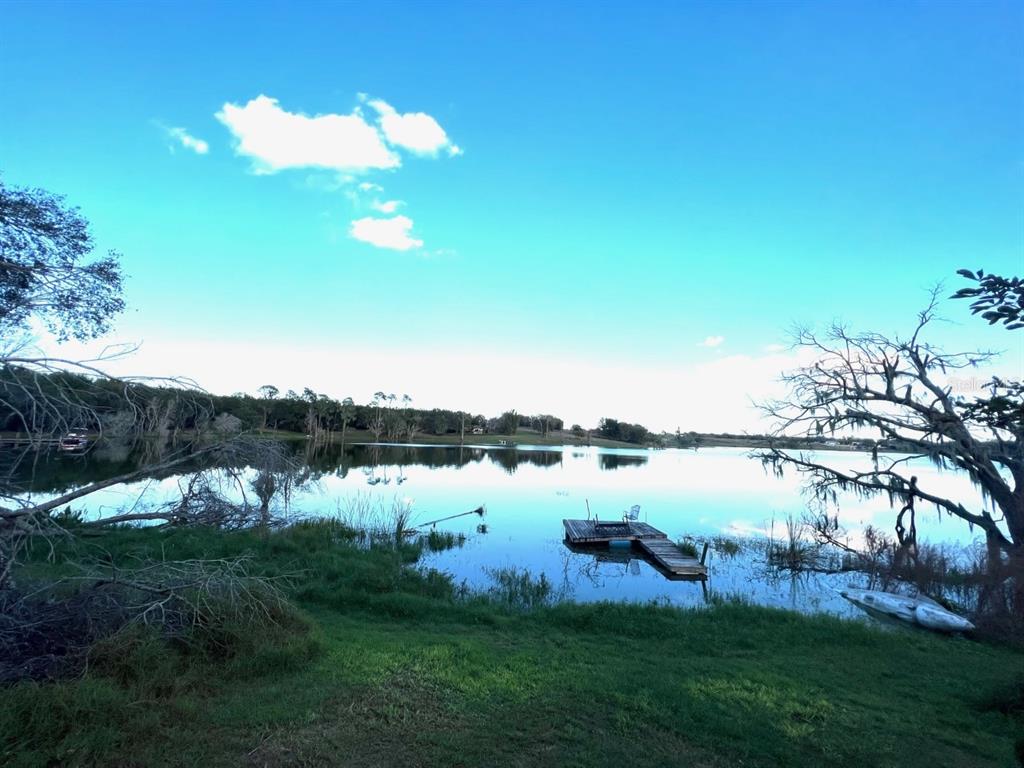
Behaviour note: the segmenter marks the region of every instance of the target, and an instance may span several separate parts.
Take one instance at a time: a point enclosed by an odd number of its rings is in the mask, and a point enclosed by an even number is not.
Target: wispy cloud
[[[370,205],[371,208],[381,213],[390,214],[394,213],[402,203],[402,201],[396,200],[381,201],[375,200]]]
[[[708,336],[698,345],[707,348],[718,348],[725,340],[725,336]]]
[[[186,129],[179,127],[167,127],[165,130],[167,134],[175,143],[200,155],[206,155],[209,151],[209,146],[207,142],[192,135]]]
[[[355,239],[382,248],[401,251],[405,251],[423,246],[423,241],[412,237],[410,233],[414,222],[409,218],[401,215],[390,218],[382,218],[366,217],[352,221],[349,232],[350,236]]]
[[[764,347],[764,352],[771,354],[781,353],[787,350],[787,346],[783,344],[773,343],[774,344],[769,344]]]

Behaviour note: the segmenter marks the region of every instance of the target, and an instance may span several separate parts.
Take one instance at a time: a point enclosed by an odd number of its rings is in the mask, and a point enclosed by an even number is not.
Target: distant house
[[[482,427],[476,426],[472,428],[472,434],[476,435],[480,435],[484,434],[484,430]]]

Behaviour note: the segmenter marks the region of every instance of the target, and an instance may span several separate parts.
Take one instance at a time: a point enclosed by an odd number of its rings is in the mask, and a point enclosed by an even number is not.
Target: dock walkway
[[[684,553],[661,531],[646,523],[638,522],[601,522],[594,520],[580,520],[564,519],[565,541],[571,546],[607,546],[614,542],[628,542],[650,560],[658,569],[671,578],[707,579],[707,570],[703,562],[697,558]]]

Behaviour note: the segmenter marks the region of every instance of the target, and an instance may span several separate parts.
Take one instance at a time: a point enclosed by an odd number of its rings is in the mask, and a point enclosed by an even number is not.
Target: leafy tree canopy
[[[91,258],[94,246],[88,223],[76,208],[68,207],[61,196],[39,189],[9,187],[0,182],[0,333],[27,329],[30,318],[36,318],[61,340],[94,338],[108,331],[111,318],[124,309],[119,253],[111,251],[103,258]]]
[[[1017,277],[1007,278],[992,274],[986,274],[980,269],[976,272],[966,269],[960,269],[957,274],[976,283],[976,287],[961,288],[952,295],[953,299],[968,298],[974,299],[970,306],[972,313],[979,314],[992,325],[1002,323],[1009,330],[1016,330],[1024,328],[1024,281]]]

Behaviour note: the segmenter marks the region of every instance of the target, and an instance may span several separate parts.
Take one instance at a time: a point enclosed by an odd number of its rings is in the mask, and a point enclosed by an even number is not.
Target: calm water
[[[578,600],[657,600],[680,605],[701,604],[706,598],[700,583],[668,581],[645,560],[624,555],[612,558],[571,552],[562,544],[562,518],[587,518],[588,510],[602,519],[617,519],[630,505],[641,505],[641,518],[674,538],[726,535],[744,540],[742,552],[732,558],[713,549],[709,555],[709,592],[742,596],[758,603],[814,611],[857,614],[834,590],[858,581],[856,575],[773,578],[764,564],[763,544],[766,536],[784,537],[787,516],[800,517],[807,507],[796,474],[777,479],[742,449],[663,450],[659,451],[586,448],[499,448],[435,446],[356,446],[341,450],[335,447],[304,455],[316,481],[292,497],[292,514],[336,515],[357,493],[389,507],[395,498],[409,502],[415,511],[414,524],[486,506],[486,517],[468,516],[437,524],[437,529],[466,535],[463,547],[424,556],[424,564],[450,573],[456,581],[483,589],[490,585],[489,569],[513,566],[544,574],[564,596]],[[137,458],[121,449],[101,447],[86,457],[46,456],[36,464],[27,483],[36,499],[48,498],[87,480],[115,476],[129,469]],[[175,496],[179,478],[172,476],[112,487],[73,505],[91,515],[107,515],[134,505],[137,510]],[[839,518],[853,532],[871,524],[890,532],[894,515],[885,499],[859,500],[851,496],[841,501]],[[923,508],[917,521],[922,540],[966,545],[975,538],[966,525]],[[923,464],[914,468],[923,486],[980,505],[978,495],[964,479]],[[869,466],[867,455],[831,452],[829,459],[851,468]]]

